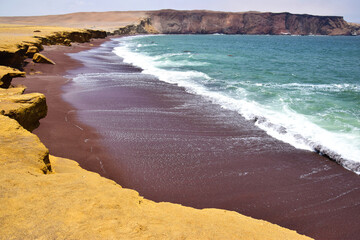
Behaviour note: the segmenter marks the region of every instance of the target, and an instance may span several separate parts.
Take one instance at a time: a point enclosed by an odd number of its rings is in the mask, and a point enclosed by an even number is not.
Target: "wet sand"
[[[115,43],[109,41],[102,48],[91,53],[82,53],[74,56],[78,61],[74,60],[63,54],[64,51],[77,52],[82,49],[89,49],[85,45],[69,50],[64,47],[51,47],[46,49],[44,53],[59,64],[52,66],[35,66],[45,73],[28,77],[23,83],[29,87],[28,91],[42,92],[46,94],[49,107],[49,115],[35,132],[50,150],[51,154],[76,160],[86,169],[98,172],[116,181],[122,186],[134,189],[147,198],[157,201],[169,201],[199,208],[212,207],[233,210],[249,216],[269,221],[318,239],[357,239],[360,233],[359,217],[360,213],[360,181],[359,176],[315,153],[299,150],[272,138],[236,113],[223,109],[199,96],[188,93],[183,89],[171,84],[163,83],[151,76],[140,74],[141,70],[122,63],[119,58],[110,52]],[[85,74],[83,80],[67,82],[63,76],[66,69],[70,75]],[[30,63],[25,70],[30,70]],[[63,102],[62,94],[67,103]]]
[[[46,117],[40,121],[40,126],[33,131],[40,139],[50,151],[50,154],[71,159],[75,159],[85,168],[91,171],[97,172],[106,177],[108,177],[103,171],[98,159],[111,159],[99,142],[99,137],[95,129],[79,122],[76,116],[76,109],[70,104],[63,101],[62,96],[63,93],[62,86],[70,80],[65,77],[68,70],[81,67],[81,63],[70,58],[67,54],[90,49],[99,45],[109,39],[95,39],[90,42],[81,44],[77,43],[73,43],[71,47],[57,45],[55,46],[45,46],[45,50],[41,53],[54,61],[57,65],[43,64],[35,64],[29,59],[25,60],[26,64],[24,68],[26,72],[26,78],[19,78],[13,79],[12,84],[16,85],[21,84],[27,86],[26,93],[37,92],[45,94],[48,107],[48,113]]]

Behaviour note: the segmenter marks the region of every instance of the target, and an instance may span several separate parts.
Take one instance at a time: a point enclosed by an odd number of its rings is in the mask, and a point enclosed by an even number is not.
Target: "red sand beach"
[[[64,77],[66,71],[81,66],[81,63],[70,58],[65,53],[76,52],[89,49],[99,45],[107,39],[97,39],[87,43],[79,44],[74,42],[72,47],[62,46],[47,46],[43,53],[51,59],[55,61],[57,65],[39,64],[34,65],[28,58],[28,64],[24,67],[28,77],[23,79],[19,78],[13,80],[13,84],[24,84],[27,88],[25,93],[38,92],[45,94],[48,107],[48,113],[45,119],[41,120],[41,126],[33,131],[50,150],[51,154],[61,157],[65,157],[76,160],[83,165],[86,163],[86,168],[92,171],[101,172],[101,168],[98,163],[97,157],[106,158],[107,154],[99,145],[98,141],[99,137],[94,129],[78,122],[74,113],[74,108],[69,104],[62,100],[62,91],[61,87],[70,80]]]
[[[75,84],[63,77],[71,69],[73,74],[93,72],[97,65],[84,65],[64,54],[77,52],[98,46],[105,40],[95,40],[90,43],[76,45],[72,47],[56,46],[46,47],[43,53],[58,64],[54,65],[29,64],[25,67],[26,73],[40,71],[42,74],[28,75],[26,79],[15,79],[14,84],[23,84],[28,87],[27,92],[40,92],[46,95],[49,109],[48,116],[42,120],[39,128],[34,131],[49,149],[51,154],[76,160],[83,167],[114,180],[123,186],[137,190],[142,196],[157,201],[169,201],[199,208],[212,207],[234,210],[246,215],[272,222],[317,239],[357,239],[360,233],[359,224],[360,209],[359,205],[360,191],[360,177],[315,153],[299,150],[272,138],[236,113],[221,108],[174,85],[163,83],[150,76],[141,76],[140,70],[119,62],[112,70],[124,75],[121,82],[115,86],[94,89],[88,93],[79,90]],[[101,106],[109,106],[109,111],[98,111]],[[109,124],[102,124],[101,118],[112,120]],[[66,98],[71,104],[62,99],[65,92]],[[105,86],[109,79],[102,79]],[[113,136],[114,131],[122,134]]]

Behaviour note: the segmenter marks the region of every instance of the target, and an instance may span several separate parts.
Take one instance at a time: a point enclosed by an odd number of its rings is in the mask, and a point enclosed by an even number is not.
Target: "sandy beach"
[[[27,79],[15,79],[14,84],[24,84],[28,87],[27,92],[40,92],[46,94],[49,109],[48,116],[42,120],[39,128],[34,131],[53,155],[77,160],[85,169],[97,172],[104,176],[114,180],[122,186],[137,190],[144,197],[157,201],[168,201],[198,208],[217,208],[233,210],[252,217],[269,221],[318,239],[356,239],[359,233],[357,227],[357,200],[360,196],[358,176],[323,157],[315,153],[299,150],[272,138],[236,113],[221,108],[174,85],[161,82],[150,76],[140,74],[141,70],[123,63],[119,60],[116,64],[96,58],[113,46],[109,40],[89,61],[89,55],[78,56],[79,62],[63,53],[72,53],[93,48],[101,44],[104,40],[96,40],[88,43],[71,47],[57,46],[46,47],[43,53],[57,63],[56,66],[28,64],[25,68],[26,73],[40,71],[41,74],[28,75]],[[110,70],[119,74],[121,79],[116,86],[109,84],[112,79],[102,79],[104,87],[85,92],[63,75],[74,75],[81,73],[99,73]],[[242,140],[250,138],[254,139],[250,145]],[[110,136],[116,132],[121,132],[122,136]],[[105,118],[109,120],[104,123],[100,120]],[[341,201],[336,200],[341,196]]]
[[[106,153],[98,144],[99,137],[95,129],[82,124],[77,120],[76,111],[73,106],[63,101],[62,96],[63,93],[62,86],[70,80],[65,77],[67,71],[81,66],[81,63],[70,58],[65,54],[86,50],[99,45],[107,39],[95,39],[88,43],[79,44],[74,42],[72,47],[64,46],[47,46],[44,54],[55,61],[57,65],[39,64],[35,65],[29,58],[24,70],[28,73],[25,79],[19,78],[13,80],[13,85],[21,84],[27,86],[26,93],[37,92],[41,92],[47,96],[46,100],[49,107],[47,117],[41,121],[41,128],[34,129],[34,133],[39,136],[41,140],[50,150],[55,155],[72,159],[76,159],[89,170],[101,173],[101,168],[99,165],[98,156],[104,159],[108,157]]]

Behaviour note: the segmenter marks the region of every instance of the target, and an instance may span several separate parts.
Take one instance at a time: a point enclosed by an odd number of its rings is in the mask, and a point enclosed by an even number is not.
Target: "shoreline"
[[[58,45],[45,46],[43,53],[57,64],[54,66],[46,64],[38,64],[34,65],[31,61],[23,68],[27,75],[25,79],[16,78],[12,81],[14,85],[26,85],[25,93],[32,93],[36,92],[45,94],[48,107],[48,113],[46,117],[40,120],[40,126],[33,131],[40,139],[43,144],[48,148],[51,154],[60,157],[71,159],[76,159],[80,166],[90,171],[96,172],[105,177],[110,177],[103,170],[103,166],[99,164],[99,158],[109,160],[110,156],[103,150],[103,146],[99,142],[100,136],[97,134],[95,129],[78,120],[74,106],[63,99],[63,87],[70,81],[66,77],[67,71],[83,66],[80,62],[73,59],[66,54],[88,50],[100,46],[103,42],[109,41],[109,38],[104,39],[94,39],[87,43],[73,43],[71,47]]]
[[[302,149],[317,153],[326,158],[337,163],[346,169],[360,175],[360,162],[357,161],[357,157],[360,153],[356,146],[356,122],[352,123],[354,134],[349,134],[341,122],[337,126],[342,129],[344,136],[339,137],[340,133],[337,131],[331,131],[335,126],[325,128],[319,127],[327,125],[315,116],[324,114],[324,119],[331,118],[320,110],[317,112],[297,112],[290,114],[286,111],[281,114],[270,105],[264,104],[272,110],[261,107],[261,103],[255,100],[256,106],[249,100],[244,101],[247,97],[239,98],[231,91],[225,93],[223,89],[219,91],[214,86],[223,84],[218,80],[223,78],[206,68],[207,62],[204,63],[205,66],[197,67],[198,64],[202,65],[202,62],[194,62],[195,66],[191,68],[192,72],[195,68],[195,79],[197,74],[205,74],[205,79],[210,79],[209,74],[215,79],[205,81],[215,81],[204,88],[202,83],[198,84],[189,79],[184,82],[182,79],[178,79],[181,74],[181,69],[179,74],[175,74],[174,69],[170,69],[170,66],[176,66],[185,71],[189,68],[182,62],[188,59],[179,57],[180,63],[175,63],[171,54],[178,55],[180,49],[159,52],[159,49],[154,50],[161,54],[166,54],[166,62],[163,62],[164,55],[161,55],[161,60],[152,58],[154,49],[150,49],[150,56],[141,52],[143,47],[142,44],[147,45],[150,41],[155,42],[158,37],[154,36],[142,36],[126,39],[126,36],[123,44],[113,50],[120,57],[124,57],[126,62],[141,68],[146,68],[142,70],[156,76],[162,81],[170,83],[175,83],[185,88],[187,92],[200,95],[214,103],[222,106],[223,108],[235,111],[265,131],[271,136],[293,146],[298,149]],[[234,77],[246,90],[246,94],[263,97],[262,91],[267,91],[270,86],[263,82],[264,78],[269,77],[269,82],[278,81],[266,75],[261,69],[270,67],[266,64],[261,67],[255,67],[256,73],[252,70],[255,74],[264,76],[258,80],[261,84],[255,84],[257,90],[252,89],[248,90],[250,84]],[[222,36],[227,46],[227,39],[241,39],[246,46],[253,40],[255,42],[263,40],[272,43],[274,39],[285,41],[290,43],[302,38],[287,39],[287,37],[253,36]],[[184,35],[179,35],[175,37],[164,37],[170,46],[180,45],[183,49],[192,48],[186,43],[194,41],[197,44],[201,44],[200,39],[204,36]],[[299,87],[294,87],[297,83],[289,83],[283,86],[295,100],[298,97],[290,92],[297,92]],[[332,38],[334,44],[340,48],[339,43],[344,42],[348,43],[349,45],[354,44],[352,37],[341,37],[341,39]],[[322,85],[318,86],[313,83],[309,83],[301,87],[308,88],[311,86],[319,92],[315,99],[323,96]],[[317,37],[311,39],[301,40],[305,43],[317,45],[316,44],[325,40]],[[337,85],[330,80],[329,83],[329,88],[345,88],[353,85],[349,84]],[[316,106],[320,109],[327,109],[329,103],[324,99],[321,100],[323,106]],[[278,95],[285,98],[285,102],[290,100],[275,88],[273,95]],[[192,59],[193,54],[204,54],[200,49],[196,50],[188,53]],[[298,122],[302,115],[309,116],[313,115],[313,121],[306,117],[302,122]],[[344,105],[342,109],[346,112],[352,112],[346,106],[353,106],[349,103]],[[248,61],[254,61],[251,56],[256,54],[250,54],[246,50]],[[295,69],[302,69],[298,62],[297,67],[290,71],[295,71],[297,75],[301,75],[301,71],[297,73]],[[239,59],[239,69],[247,65]],[[287,68],[292,68],[288,64],[286,68],[284,66],[278,71],[285,72]],[[242,55],[234,50],[232,57]],[[296,108],[297,107],[286,103],[284,107]],[[157,66],[159,60],[159,64],[166,64],[165,68]],[[276,51],[270,51],[266,53],[276,55]],[[142,43],[135,47],[133,42]],[[312,108],[305,104],[304,109],[308,109]],[[342,118],[335,113],[334,118]],[[318,122],[318,124],[313,125],[311,121]],[[295,79],[289,79],[289,82],[296,81]],[[340,104],[337,99],[334,104]],[[226,69],[228,64],[222,65]],[[281,101],[276,104],[282,106]],[[304,73],[304,77],[310,76]],[[357,119],[353,115],[351,119]],[[331,58],[328,54],[326,59]],[[179,39],[185,43],[183,45]],[[222,60],[227,62],[227,58]],[[288,52],[292,49],[286,49]],[[318,56],[319,53],[313,53]],[[258,47],[262,47],[253,43]],[[316,79],[316,72],[314,76]],[[260,92],[258,95],[256,91]]]
[[[111,239],[121,237],[136,239],[152,238],[159,239],[180,239],[184,238],[201,239],[259,239],[310,239],[305,236],[271,223],[255,219],[233,212],[216,209],[196,209],[166,202],[158,203],[142,198],[136,191],[123,188],[111,180],[101,177],[96,173],[84,170],[73,160],[52,156],[36,135],[23,128],[18,122],[3,114],[8,112],[2,110],[0,117],[0,161],[0,178],[1,182],[0,197],[2,208],[0,214],[2,221],[1,236],[8,239],[17,238],[42,238]],[[67,50],[61,46],[54,46],[48,48],[47,57],[51,55],[51,49],[63,58],[54,65],[36,64],[38,68],[33,67],[34,77],[12,82],[16,85],[24,82],[29,85],[27,93],[22,95],[23,86],[1,90],[2,107],[8,109],[9,105],[29,122],[38,120],[40,107],[46,107],[45,96],[39,93],[29,93],[40,87],[46,95],[51,95],[48,102],[59,102],[59,109],[50,108],[48,125],[59,123],[68,126],[71,132],[63,131],[61,136],[55,136],[56,131],[49,129],[42,131],[58,142],[52,144],[65,152],[71,152],[63,147],[77,148],[78,141],[73,137],[83,136],[73,130],[85,131],[83,127],[76,125],[69,113],[70,106],[57,101],[61,98],[61,87],[66,81],[63,75],[65,69],[80,66],[70,61],[64,54]],[[22,45],[19,57],[23,56],[29,45]],[[61,42],[72,40],[59,37],[50,39]],[[87,150],[79,149],[83,154],[89,153],[89,146],[85,144]],[[37,118],[29,120],[29,114],[38,114]],[[85,136],[84,143],[91,142]],[[77,37],[78,32],[69,32]],[[26,82],[34,80],[32,86]],[[36,71],[41,69],[46,75]],[[8,74],[11,69],[5,67]],[[16,74],[25,75],[16,70]],[[59,141],[65,143],[57,146]],[[31,68],[31,61],[27,67]],[[66,140],[64,136],[71,136]],[[87,44],[80,45],[86,48]]]
[[[251,161],[237,160],[243,158],[242,152],[236,152],[235,157],[225,153],[224,162],[227,168],[234,169],[258,169],[261,173],[247,175],[248,180],[235,184],[239,179],[235,177],[204,179],[200,184],[202,191],[198,193],[197,182],[197,164],[191,161],[184,166],[190,173],[183,175],[179,172],[172,170],[165,164],[161,169],[173,172],[178,179],[189,179],[184,186],[175,187],[171,182],[167,183],[158,182],[163,173],[146,165],[153,164],[154,168],[163,166],[151,160],[146,154],[153,154],[161,159],[161,151],[150,148],[145,151],[141,150],[144,145],[156,146],[157,142],[145,137],[145,141],[130,146],[126,141],[122,144],[103,141],[105,147],[121,160],[121,163],[115,163],[116,157],[105,167],[114,171],[111,178],[125,187],[137,190],[141,195],[156,201],[168,201],[198,208],[216,207],[222,209],[234,210],[247,215],[279,224],[298,231],[301,225],[301,233],[324,239],[338,236],[335,230],[328,232],[329,223],[335,224],[346,216],[336,217],[331,214],[332,208],[328,205],[321,206],[321,202],[325,203],[335,195],[345,196],[349,204],[355,200],[350,195],[356,194],[356,174],[351,172],[317,154],[301,150],[291,150],[283,143],[276,142],[276,148],[264,154],[254,154],[247,156]],[[108,93],[99,92],[94,89],[94,96],[100,100],[109,96],[124,95],[111,104],[121,103],[122,115],[116,118],[120,128],[127,134],[134,135],[141,134],[142,138],[152,131],[146,120],[140,118],[148,119],[153,125],[169,118],[164,115],[159,120],[156,116],[148,115],[145,110],[144,115],[138,116],[128,113],[123,109],[146,109],[150,105],[168,112],[169,106],[173,107],[182,105],[191,99],[204,105],[204,109],[213,104],[203,102],[202,97],[187,93],[182,88],[145,77],[144,81],[151,84],[146,89],[131,87],[117,88]],[[179,122],[168,129],[160,130],[167,134],[176,134],[172,129],[181,126],[182,135],[190,139],[198,135],[200,142],[206,144],[207,132],[212,132],[212,137],[231,137],[234,130],[241,137],[244,133],[244,127],[250,128],[246,131],[258,131],[249,126],[250,122],[245,123],[240,121],[240,125],[244,124],[242,129],[233,128],[230,132],[228,128],[218,124],[212,127],[213,122],[204,120],[204,116],[191,108],[184,110],[192,113],[193,118],[186,116],[171,118],[170,121]],[[201,152],[200,163],[209,157],[215,161],[219,161],[206,146]],[[78,97],[76,90],[70,100],[82,105],[88,101],[92,101],[92,97]],[[338,225],[338,229],[345,229],[349,236],[355,236],[356,230],[344,223]],[[138,73],[140,69],[119,63],[118,68],[126,68],[126,71]],[[349,194],[344,194],[343,183],[348,181],[353,183],[349,188]],[[93,71],[96,66],[86,65],[77,71]],[[219,168],[203,167],[215,175]],[[332,202],[334,208],[340,208],[346,206],[339,202]],[[232,200],[226,195],[232,192],[240,195]],[[97,118],[83,113],[81,119]],[[225,144],[217,143],[219,149],[226,149]],[[341,213],[354,218],[350,211],[345,211]],[[287,149],[285,154],[275,153],[280,149]],[[187,152],[182,152],[184,156],[193,152],[190,148]],[[229,111],[223,110],[223,116],[229,115]],[[161,148],[172,147],[168,142]],[[178,160],[174,159],[170,165],[177,164]],[[158,90],[152,90],[153,81]],[[114,148],[120,148],[121,152],[114,152]],[[277,176],[278,168],[284,171]],[[135,165],[143,161],[149,164]],[[183,146],[174,144],[182,149],[187,149]],[[174,92],[176,97],[168,98]],[[131,123],[131,119],[136,119],[136,123]],[[186,132],[194,132],[191,136]],[[315,215],[316,210],[321,213]],[[190,125],[184,126],[184,122]],[[263,132],[259,135],[264,137]],[[98,129],[100,135],[102,130]]]

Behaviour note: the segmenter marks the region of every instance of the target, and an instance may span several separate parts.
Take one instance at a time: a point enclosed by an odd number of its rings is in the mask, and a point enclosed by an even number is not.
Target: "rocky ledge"
[[[45,96],[43,94],[37,93],[23,94],[26,88],[22,87],[15,87],[17,88],[4,89],[0,89],[0,107],[1,115],[7,116],[15,120],[26,129],[29,131],[31,131],[38,127],[40,123],[39,122],[40,119],[45,117],[47,113],[47,108]]]
[[[4,66],[0,66],[0,88],[8,88],[10,85],[13,77],[25,77],[25,72],[20,71],[17,69]]]
[[[28,57],[31,57],[35,54],[43,49],[43,45],[65,45],[70,46],[72,42],[76,42],[80,43],[89,42],[93,38],[104,38],[108,35],[105,31],[95,30],[76,30],[72,31],[63,31],[55,32],[46,36],[36,35],[29,41],[24,41],[16,44],[16,46],[11,48],[0,48],[0,65],[12,67],[20,69],[23,67],[24,60]]]

